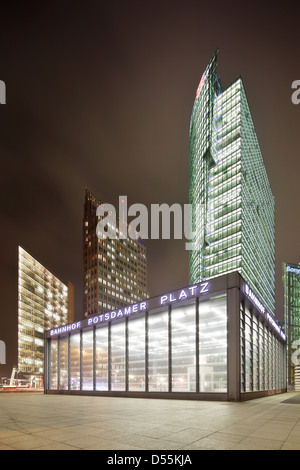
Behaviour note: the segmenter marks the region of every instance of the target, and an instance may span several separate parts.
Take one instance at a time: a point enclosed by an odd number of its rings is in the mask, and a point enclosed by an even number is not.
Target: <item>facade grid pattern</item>
[[[21,247],[19,247],[18,254],[18,369],[20,374],[25,377],[28,377],[33,385],[42,387],[44,368],[44,332],[50,329],[73,321],[73,286],[69,283],[63,283]]]
[[[246,392],[281,389],[286,386],[286,371],[285,344],[277,341],[274,333],[272,333],[267,325],[258,321],[257,315],[247,308],[242,301],[240,308],[240,324],[241,368],[241,391]]]
[[[191,119],[190,134],[189,177],[190,181],[190,202],[193,208],[192,228],[195,235],[195,249],[190,251],[190,283],[198,282],[232,272],[238,271],[267,308],[271,315],[275,316],[275,231],[274,200],[250,112],[245,92],[241,78],[236,79],[228,88],[223,89],[217,72],[217,53],[216,51],[204,73],[200,90],[198,88]]]
[[[295,387],[295,367],[299,365],[298,353],[297,353],[300,343],[300,264],[283,263],[283,273],[284,295],[284,326],[287,337],[287,366],[288,386]]]
[[[149,297],[147,289],[147,259],[146,248],[142,240],[129,238],[123,239],[118,237],[114,239],[97,237],[97,227],[98,221],[97,208],[102,202],[86,188],[85,196],[83,224],[83,317],[87,317],[129,304]],[[120,227],[115,227],[118,236]]]

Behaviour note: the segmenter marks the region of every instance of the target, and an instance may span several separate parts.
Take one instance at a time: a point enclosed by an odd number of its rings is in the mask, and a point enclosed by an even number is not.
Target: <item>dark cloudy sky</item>
[[[205,2],[193,0],[177,1],[129,1],[60,2],[57,6],[51,2],[27,2],[21,5],[1,7],[0,50],[0,79],[5,81],[7,89],[7,104],[0,107],[1,209],[1,289],[0,338],[7,343],[7,362],[12,362],[17,335],[17,246],[21,245],[59,278],[69,280],[75,285],[76,317],[81,316],[82,214],[85,185],[105,201],[116,204],[119,195],[127,195],[129,204],[139,202],[149,206],[153,203],[188,203],[188,145],[190,117],[198,82],[215,48],[219,48],[219,72],[224,86],[242,76],[276,204],[276,271],[278,318],[282,319],[283,309],[281,267],[282,261],[299,262],[300,223],[299,218],[299,139],[300,107],[291,102],[291,83],[300,78],[299,49],[299,17],[297,3],[259,2]],[[152,296],[188,284],[188,253],[184,248],[184,241],[150,241],[148,245],[148,286]],[[0,365],[0,377],[4,369]]]

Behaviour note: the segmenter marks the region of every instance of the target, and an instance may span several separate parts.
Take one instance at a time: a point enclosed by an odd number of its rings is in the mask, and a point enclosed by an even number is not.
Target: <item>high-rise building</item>
[[[196,234],[194,250],[190,250],[190,284],[235,271],[238,271],[249,286],[271,315],[275,316],[275,217],[274,200],[259,145],[241,77],[237,78],[228,86],[223,88],[217,70],[217,60],[218,50],[216,50],[201,78],[197,91],[192,113],[190,127],[189,172],[189,191],[190,203],[193,207],[192,230]]]
[[[21,376],[26,377],[31,384],[37,386],[42,386],[44,367],[44,332],[50,328],[57,327],[66,323],[70,323],[74,321],[74,292],[73,285],[69,282],[62,282],[21,247],[19,245],[18,252],[18,370]]]
[[[287,377],[288,385],[295,386],[295,366],[299,366],[299,355],[298,351],[300,346],[300,264],[292,264],[284,262],[283,267],[284,300],[284,317],[285,331],[287,338]]]
[[[147,265],[146,248],[143,241],[139,238],[113,239],[108,238],[102,239],[97,236],[96,228],[98,223],[97,213],[97,207],[101,204],[100,200],[86,188],[85,195],[83,226],[83,317],[87,317],[142,300],[148,297],[147,286]],[[116,227],[117,236],[120,230]]]

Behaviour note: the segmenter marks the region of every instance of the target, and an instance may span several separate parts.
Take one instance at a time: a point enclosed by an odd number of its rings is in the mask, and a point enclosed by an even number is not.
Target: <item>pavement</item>
[[[152,451],[235,450],[300,450],[300,392],[290,392],[239,403],[229,402],[173,400],[65,395],[47,395],[28,391],[24,393],[18,392],[0,393],[0,450],[109,450]]]

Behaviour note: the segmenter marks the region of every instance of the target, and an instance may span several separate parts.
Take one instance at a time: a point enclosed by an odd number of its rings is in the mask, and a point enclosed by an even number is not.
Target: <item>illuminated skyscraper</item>
[[[123,239],[102,239],[97,237],[96,231],[98,220],[96,212],[98,207],[101,203],[98,198],[86,189],[85,194],[83,225],[83,317],[87,317],[112,310],[137,301],[143,300],[149,296],[147,290],[147,267],[146,248],[142,240],[129,238]],[[118,228],[116,229],[118,235]]]
[[[253,123],[241,77],[232,82],[228,87],[223,88],[217,70],[217,58],[218,50],[216,50],[200,80],[193,108],[190,126],[189,177],[189,192],[190,202],[193,206],[192,230],[196,235],[195,241],[196,249],[190,251],[190,283],[194,283],[234,271],[238,271],[271,315],[275,316],[275,218],[274,200]]]
[[[287,338],[287,373],[288,385],[295,385],[295,365],[298,365],[299,357],[298,351],[300,344],[300,263],[298,264],[283,263],[283,273],[284,295],[284,309],[285,331]],[[293,353],[295,353],[295,358],[293,357]]]
[[[44,370],[44,331],[74,321],[74,294],[73,285],[69,282],[62,282],[21,247],[19,247],[18,258],[19,256],[18,275],[18,369],[22,376],[27,377],[30,384],[42,385],[43,374]]]

